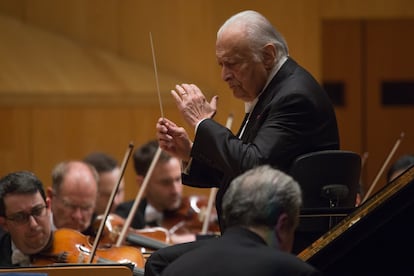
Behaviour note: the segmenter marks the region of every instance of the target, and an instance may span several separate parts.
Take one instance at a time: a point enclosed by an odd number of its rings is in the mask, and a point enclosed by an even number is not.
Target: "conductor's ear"
[[[264,46],[263,53],[263,59],[266,69],[270,71],[271,70],[273,69],[275,63],[277,51],[275,46],[274,45],[269,43]]]

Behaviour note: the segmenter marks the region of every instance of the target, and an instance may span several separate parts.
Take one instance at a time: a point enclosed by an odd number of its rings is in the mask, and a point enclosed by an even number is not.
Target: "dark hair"
[[[134,155],[133,153],[134,168],[137,175],[145,176],[151,164],[158,149],[158,141],[156,140],[151,140],[135,150]],[[163,151],[162,151],[159,157],[158,163],[159,162],[165,162],[172,158],[172,156]]]
[[[396,162],[392,164],[387,173],[387,182],[389,182],[391,181],[391,177],[396,171],[403,170],[407,169],[413,165],[414,165],[414,155],[410,154],[406,154],[406,155],[401,156]]]
[[[85,162],[95,167],[95,168],[99,174],[105,172],[110,172],[114,170],[118,165],[118,163],[116,159],[109,155],[105,153],[99,152],[95,152],[86,156],[83,160]]]
[[[38,179],[34,173],[27,171],[19,171],[8,174],[0,179],[0,216],[5,216],[5,207],[4,198],[9,194],[34,194],[38,192],[40,193],[44,201],[46,201],[46,195],[43,186],[42,182]]]

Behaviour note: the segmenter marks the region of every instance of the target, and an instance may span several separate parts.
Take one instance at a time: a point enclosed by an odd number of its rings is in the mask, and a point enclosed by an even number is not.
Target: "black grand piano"
[[[311,245],[299,253],[298,257],[322,271],[324,275],[414,275],[414,167],[411,167],[403,174],[371,197]]]

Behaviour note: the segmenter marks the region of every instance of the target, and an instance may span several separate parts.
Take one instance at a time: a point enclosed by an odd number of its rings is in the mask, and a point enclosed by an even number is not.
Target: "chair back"
[[[328,188],[331,187],[339,193],[339,197],[333,195],[337,200],[335,207],[354,207],[357,193],[359,188],[359,184],[361,171],[361,158],[357,153],[343,150],[324,150],[310,153],[299,156],[294,162],[291,169],[290,174],[299,184],[302,190],[303,204],[303,209],[310,208],[327,208],[332,207],[329,203],[329,194],[327,194]]]
[[[298,182],[302,190],[302,196],[303,202],[299,225],[296,231],[294,244],[293,253],[299,253],[317,239],[324,234],[354,209],[356,201],[356,196],[359,189],[361,168],[361,159],[359,155],[351,151],[337,150],[325,150],[301,155],[294,161],[289,174]]]

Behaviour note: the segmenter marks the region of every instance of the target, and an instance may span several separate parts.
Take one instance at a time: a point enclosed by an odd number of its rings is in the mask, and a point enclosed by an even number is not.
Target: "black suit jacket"
[[[225,231],[221,237],[210,239],[177,258],[165,268],[161,275],[166,276],[175,276],[173,275],[188,276],[196,275],[200,276],[221,275],[225,276],[230,275],[247,276],[256,275],[267,276],[288,275],[292,276],[307,275],[321,275],[318,271],[295,256],[270,247],[265,242],[261,237],[245,228],[237,227],[231,227]]]
[[[0,267],[12,267],[16,266],[12,264],[11,257],[12,253],[11,244],[11,237],[9,233],[7,232],[0,231]]]
[[[141,229],[145,227],[146,226],[145,219],[144,215],[147,202],[144,198],[138,206],[138,208],[136,212],[135,213],[130,226],[133,228],[137,229]],[[124,202],[118,205],[115,211],[116,214],[124,218],[127,218],[132,207],[134,203],[134,200],[130,201]]]
[[[198,127],[191,154],[192,158],[192,163],[188,174],[183,174],[183,183],[190,186],[201,187],[219,187],[216,199],[216,207],[221,221],[221,205],[222,197],[232,179],[249,169],[262,164],[268,164],[283,171],[288,172],[294,159],[303,154],[320,150],[339,149],[339,137],[335,113],[332,105],[326,93],[312,76],[292,59],[288,58],[260,96],[247,124],[241,140],[225,127],[209,119],[203,121]]]

